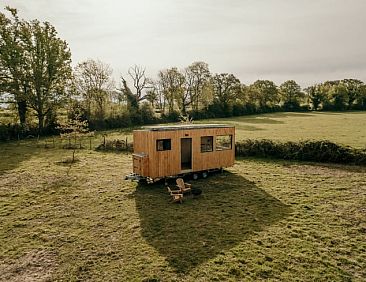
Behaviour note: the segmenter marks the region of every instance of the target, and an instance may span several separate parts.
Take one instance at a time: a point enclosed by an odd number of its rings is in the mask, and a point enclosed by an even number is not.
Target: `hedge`
[[[347,146],[340,145],[327,140],[316,141],[310,140],[295,142],[282,142],[265,139],[257,140],[251,140],[237,141],[235,148],[236,156],[252,156],[268,158],[273,158],[289,160],[309,161],[318,162],[334,163],[349,164],[366,165],[366,150],[352,148]]]

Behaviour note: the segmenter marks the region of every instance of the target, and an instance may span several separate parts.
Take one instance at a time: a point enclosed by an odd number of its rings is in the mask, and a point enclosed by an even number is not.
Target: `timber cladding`
[[[233,166],[235,158],[235,128],[231,126],[217,125],[197,125],[185,126],[155,127],[140,130],[133,131],[134,145],[134,172],[143,176],[153,178],[159,178],[181,174],[183,172],[197,172],[212,169]],[[220,140],[227,138],[225,146],[216,145]],[[187,167],[183,167],[183,162],[188,160],[188,163],[184,163]],[[191,150],[186,150],[188,145]],[[203,145],[202,142],[209,142]],[[229,137],[231,144],[229,142]]]

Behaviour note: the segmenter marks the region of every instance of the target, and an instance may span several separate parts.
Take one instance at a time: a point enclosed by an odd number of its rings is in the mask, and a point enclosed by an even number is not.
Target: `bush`
[[[328,141],[312,141],[290,142],[281,142],[264,139],[262,140],[250,140],[240,141],[236,143],[235,151],[237,156],[253,156],[269,158],[276,158],[290,160],[338,163],[349,164],[366,165],[366,151],[364,150],[356,149],[341,145]]]
[[[107,140],[103,139],[105,140],[99,145],[96,148],[97,151],[116,151],[133,152],[133,143],[128,143],[128,139],[124,140],[119,139],[113,140]]]
[[[171,111],[173,112],[170,112],[166,114],[165,113],[161,115],[161,118],[162,122],[178,122],[180,118],[180,112],[176,111]]]
[[[150,104],[146,103],[143,103],[140,108],[140,113],[143,125],[144,124],[150,124],[158,122],[156,117],[153,109]]]

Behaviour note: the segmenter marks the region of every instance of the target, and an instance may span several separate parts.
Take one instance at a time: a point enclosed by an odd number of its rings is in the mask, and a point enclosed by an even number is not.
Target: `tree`
[[[122,75],[121,78],[122,84],[121,89],[122,95],[126,97],[127,102],[127,106],[130,112],[131,113],[135,113],[139,112],[139,103],[146,98],[143,92],[143,90],[151,88],[152,81],[146,77],[145,72],[145,68],[136,65],[129,68],[128,73],[133,82],[133,85],[135,92],[132,91],[130,87],[128,87],[126,79]]]
[[[129,68],[128,73],[131,78],[133,82],[133,85],[135,89],[135,93],[134,93],[138,102],[139,102],[145,99],[143,93],[144,95],[143,90],[147,88],[149,88],[149,84],[150,80],[147,78],[145,74],[146,68],[140,66],[134,65],[135,66]]]
[[[45,119],[47,117],[54,117],[56,107],[62,104],[66,95],[65,90],[66,85],[71,76],[71,54],[66,42],[57,37],[57,33],[54,27],[48,22],[42,23],[36,20],[28,22],[23,20],[19,20],[16,9],[12,9],[8,7],[7,10],[12,14],[12,19],[8,19],[4,14],[0,14],[1,28],[0,35],[0,64],[1,92],[9,93],[13,95],[18,105],[18,110],[21,124],[24,125],[26,121],[26,113],[27,107],[34,109],[38,119],[38,124],[39,132],[43,130]]]
[[[175,101],[177,101],[178,106],[182,111],[184,105],[183,101],[184,89],[185,78],[183,74],[179,72],[179,70],[175,67],[159,72],[159,82],[162,88],[165,100],[167,101],[169,114],[170,112],[171,114],[174,110]]]
[[[149,103],[152,108],[154,108],[156,103],[157,103],[158,99],[158,95],[157,91],[155,87],[150,88],[152,89],[147,90],[145,97],[145,98]]]
[[[90,137],[94,136],[94,132],[89,132],[88,122],[82,118],[78,113],[71,119],[70,119],[65,123],[59,124],[61,125],[57,128],[61,131],[60,135],[61,139],[65,139],[69,142],[63,147],[67,149],[72,149],[72,157],[64,161],[64,163],[69,163],[70,167],[66,174],[69,174],[72,164],[79,160],[75,156],[76,151],[77,147],[82,148],[82,139],[85,137]],[[91,142],[90,147],[91,149]],[[73,140],[73,145],[72,143]]]
[[[217,74],[212,77],[211,82],[213,87],[214,95],[214,99],[215,99],[221,104],[223,108],[227,108],[227,106],[237,98],[239,97],[241,90],[241,84],[239,79],[237,78],[232,74],[223,73],[221,74]]]
[[[360,95],[357,101],[358,101],[357,105],[362,109],[366,110],[366,85],[364,85],[366,84],[362,85],[360,91]]]
[[[149,80],[149,86],[146,94],[145,97],[146,100],[151,103],[152,107],[156,106],[159,109],[164,113],[165,105],[165,99],[162,88],[161,80]]]
[[[335,110],[345,110],[347,107],[348,98],[349,98],[346,86],[341,82],[339,83],[334,85],[330,88],[329,95],[329,99],[331,104]]]
[[[123,96],[126,97],[127,105],[127,107],[130,113],[137,113],[139,109],[139,101],[137,96],[133,94],[130,88],[128,87],[127,82],[121,75],[122,85],[120,90],[121,90]]]
[[[6,6],[6,10],[11,13],[12,18],[7,18],[6,15],[0,12],[0,93],[10,94],[14,97],[17,107],[20,123],[23,127],[26,125],[27,102],[26,100],[29,89],[29,87],[26,75],[27,63],[25,56],[24,47],[21,40],[21,34],[24,30],[24,23],[19,18],[17,14],[17,10]]]
[[[274,82],[267,80],[257,80],[251,85],[250,86],[252,94],[257,101],[259,105],[260,108],[264,108],[268,106],[272,106],[277,103],[279,102],[278,91],[277,87],[274,83]]]
[[[89,59],[80,63],[79,63],[75,69],[75,79],[76,87],[78,91],[83,99],[85,104],[89,119],[92,113],[91,110],[94,102],[96,106],[96,115],[99,119],[103,118],[105,114],[104,107],[109,94],[114,88],[114,82],[112,78],[112,70],[109,65],[104,63],[99,60]]]
[[[198,110],[200,101],[205,87],[209,82],[211,75],[209,69],[208,64],[204,62],[195,62],[186,68],[185,72],[186,90],[190,97],[189,103],[185,102],[187,107],[191,103],[194,110]]]
[[[324,102],[325,98],[324,90],[322,89],[321,85],[317,84],[310,86],[304,89],[307,95],[308,101],[308,103],[312,105],[312,109],[314,110],[318,110],[319,109],[321,104]]]
[[[301,87],[293,80],[289,80],[284,82],[284,83],[280,85],[279,90],[282,100],[286,109],[295,109],[299,108],[301,100],[304,96],[301,90]]]
[[[29,62],[27,72],[27,80],[29,83],[30,90],[27,95],[27,101],[30,107],[36,111],[38,122],[38,128],[40,132],[43,130],[45,117],[52,111],[65,102],[67,95],[65,90],[67,85],[70,81],[72,73],[71,65],[71,53],[66,42],[57,37],[56,29],[48,22],[41,23],[36,20],[29,22],[24,22],[24,33],[22,34],[24,45],[25,58]]]
[[[361,98],[362,94],[362,89],[364,85],[365,84],[361,81],[356,79],[343,79],[341,82],[344,86],[346,90],[348,98],[347,100],[348,108],[349,109],[351,109],[354,104]]]

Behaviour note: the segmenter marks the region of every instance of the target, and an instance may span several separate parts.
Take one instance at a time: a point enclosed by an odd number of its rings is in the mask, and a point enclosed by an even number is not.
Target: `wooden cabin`
[[[179,176],[191,173],[195,179],[201,173],[203,177],[207,177],[207,172],[213,170],[231,166],[234,164],[235,154],[235,127],[221,124],[190,124],[186,125],[155,126],[133,131],[133,142],[134,146],[133,163],[133,170],[134,174],[147,178],[153,181],[161,178]]]

